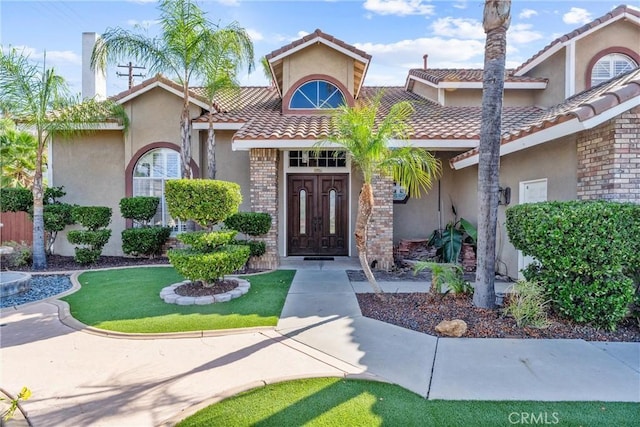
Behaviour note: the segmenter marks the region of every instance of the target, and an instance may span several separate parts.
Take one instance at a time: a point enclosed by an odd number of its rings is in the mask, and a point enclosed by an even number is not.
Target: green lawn
[[[280,270],[264,274],[246,277],[251,284],[250,290],[246,295],[228,302],[201,306],[181,306],[165,303],[159,296],[160,290],[168,285],[184,280],[172,267],[146,267],[99,271],[82,273],[79,277],[82,289],[62,299],[70,304],[72,316],[86,325],[108,330],[131,333],[157,333],[210,330],[276,325],[295,271],[291,270]]]
[[[636,425],[639,415],[638,403],[498,401],[453,401],[427,400],[396,385],[360,380],[346,380],[338,378],[315,378],[273,384],[251,390],[207,407],[179,423],[177,427],[208,426],[329,426],[344,427],[361,426],[365,427],[378,426],[404,427],[413,426],[502,426],[525,425],[592,426],[629,426]]]

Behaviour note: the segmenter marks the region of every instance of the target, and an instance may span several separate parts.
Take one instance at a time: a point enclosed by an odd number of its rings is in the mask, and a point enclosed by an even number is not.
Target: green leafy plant
[[[122,198],[119,203],[120,211],[123,218],[131,219],[144,227],[148,226],[150,221],[156,214],[160,201],[160,197],[144,196],[132,197]]]
[[[2,420],[7,421],[11,419],[14,415],[19,406],[20,401],[26,401],[31,397],[32,393],[30,389],[25,386],[21,390],[15,398],[9,400],[9,406],[2,414]],[[0,400],[5,400],[4,398],[0,398]]]
[[[171,234],[171,227],[155,226],[157,227],[134,228],[123,230],[121,234],[122,240],[122,248],[124,253],[130,255],[137,256],[141,255],[151,257],[161,254],[163,246]]]
[[[72,216],[74,220],[87,228],[87,230],[74,230],[67,232],[67,239],[72,244],[84,246],[75,248],[75,260],[80,264],[90,264],[96,262],[103,250],[111,235],[111,229],[104,229],[110,222],[112,211],[110,207],[92,206],[75,206],[72,211]]]
[[[8,246],[13,248],[13,252],[8,254],[2,255],[2,267],[8,269],[25,266],[31,264],[32,255],[32,251],[29,245],[24,242],[20,242],[8,241],[3,243],[4,246]]]
[[[272,218],[270,214],[261,212],[240,212],[230,216],[224,220],[224,223],[227,228],[234,230],[249,236],[258,236],[266,234],[270,230],[272,222]]]
[[[456,295],[469,294],[473,292],[473,288],[469,283],[464,280],[462,266],[452,263],[441,263],[426,261],[418,261],[414,267],[414,275],[426,269],[430,270],[432,275],[431,292],[438,294],[446,294],[450,292]]]
[[[264,241],[248,240],[233,240],[232,244],[240,245],[244,245],[249,247],[250,251],[250,257],[258,257],[264,255],[266,252],[266,244]]]
[[[543,284],[556,310],[575,321],[613,330],[629,313],[635,290],[633,279],[640,268],[640,205],[603,201],[569,201],[565,202],[547,202],[517,205],[507,209],[507,230],[511,242],[526,255],[532,255],[539,263],[523,271],[526,278]]]
[[[506,299],[506,303],[503,312],[506,315],[514,318],[518,327],[525,327],[544,328],[548,327],[550,323],[547,317],[547,307],[549,302],[545,297],[543,288],[540,284],[529,281],[520,281],[513,285],[512,291]]]
[[[234,229],[227,231],[216,231],[212,232],[206,231],[200,231],[184,233],[177,236],[177,239],[187,245],[190,245],[193,250],[204,252],[211,252],[216,250],[225,245],[229,244],[234,238],[237,233]]]
[[[244,266],[249,256],[250,249],[246,246],[238,245],[228,245],[220,248],[214,252],[206,252],[194,251],[186,249],[178,249],[168,251],[169,261],[178,272],[185,277],[193,282],[202,281],[204,286],[211,287],[218,281],[226,275],[230,274]]]
[[[240,186],[236,183],[218,180],[198,179],[178,179],[166,181],[165,198],[168,209],[172,217],[182,220],[193,220],[204,228],[211,230],[213,226],[237,212],[242,199]]]
[[[13,188],[0,188],[0,208],[2,212],[17,212],[21,211],[25,212],[29,212],[33,205],[33,196],[31,190],[21,187],[17,187]]]
[[[443,263],[457,263],[462,249],[463,242],[475,244],[477,240],[477,229],[467,219],[462,218],[448,223],[443,230],[434,230],[429,239],[429,245],[436,246],[436,254]]]

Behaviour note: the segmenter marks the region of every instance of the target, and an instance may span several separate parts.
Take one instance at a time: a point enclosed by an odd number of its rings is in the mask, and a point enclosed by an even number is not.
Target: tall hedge
[[[513,206],[506,210],[507,220],[506,227],[511,242],[526,255],[532,256],[540,263],[524,272],[527,279],[542,281],[546,286],[553,303],[559,311],[576,321],[612,329],[627,315],[635,290],[632,276],[637,277],[640,267],[640,205],[602,201],[569,201],[565,202],[546,202]]]
[[[224,220],[232,214],[237,213],[242,200],[240,186],[236,183],[218,180],[198,179],[179,179],[167,181],[165,185],[165,198],[168,209],[172,217],[182,220],[193,220],[206,229],[210,229],[216,224]]]

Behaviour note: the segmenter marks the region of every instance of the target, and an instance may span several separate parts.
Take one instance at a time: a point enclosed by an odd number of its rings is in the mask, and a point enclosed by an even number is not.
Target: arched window
[[[320,80],[313,80],[305,83],[296,89],[291,98],[289,105],[289,109],[327,109],[336,108],[345,103],[345,99],[343,94],[338,87],[328,81]]]
[[[150,151],[143,155],[136,163],[133,172],[133,196],[151,196],[160,197],[161,201],[156,214],[152,221],[153,225],[171,226],[174,232],[184,231],[181,222],[171,218],[166,207],[164,196],[165,181],[180,178],[180,158],[178,152],[167,148],[158,148]]]
[[[637,65],[634,60],[625,54],[617,53],[613,53],[604,56],[597,61],[592,68],[591,77],[591,87],[595,86],[601,83],[609,80],[621,74],[631,70],[637,67]]]

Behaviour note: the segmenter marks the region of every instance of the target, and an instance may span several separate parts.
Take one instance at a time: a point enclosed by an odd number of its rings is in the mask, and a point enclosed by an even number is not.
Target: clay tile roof
[[[307,35],[266,55],[266,59],[269,60],[282,54],[298,46],[306,43],[316,38],[322,38],[343,48],[367,59],[367,60],[371,60],[371,55],[328,34],[323,32],[317,28],[314,32]]]
[[[138,84],[125,91],[119,93],[110,97],[111,100],[115,102],[128,97],[136,93],[141,91],[151,85],[161,83],[173,88],[178,91],[182,92],[183,90],[182,86],[175,82],[159,74]],[[190,88],[190,96],[203,102],[207,102],[203,92],[198,92],[193,89],[195,88]]]
[[[576,118],[581,122],[596,116],[633,98],[640,97],[640,66],[609,81],[596,86],[573,96],[562,103],[544,110],[540,109],[536,112],[531,112],[509,126],[503,121],[503,132],[501,145],[507,144],[520,138],[569,120]],[[472,156],[478,154],[477,148],[450,159],[451,164]]]
[[[443,82],[483,82],[483,69],[411,69],[408,76],[413,76],[430,82],[436,84]],[[505,82],[546,82],[549,80],[545,78],[522,76],[513,76],[514,70],[505,70],[505,71]]]
[[[640,10],[623,5],[620,5],[608,13],[586,24],[581,27],[554,40],[514,70],[515,73],[524,68],[554,46],[560,43],[564,43],[610,20],[625,13],[633,15],[640,18]]]

